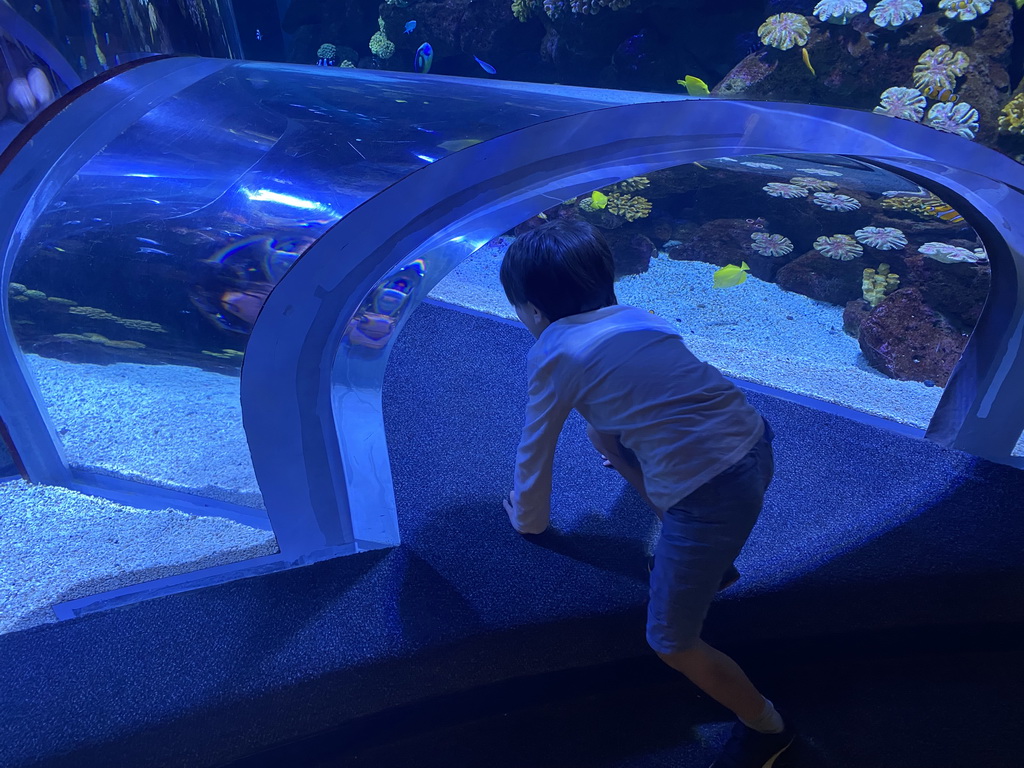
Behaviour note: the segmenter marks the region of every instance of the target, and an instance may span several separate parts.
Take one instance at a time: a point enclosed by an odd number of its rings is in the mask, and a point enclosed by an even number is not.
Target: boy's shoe
[[[737,722],[730,737],[718,759],[712,764],[711,768],[772,768],[776,763],[777,758],[791,746],[795,738],[795,732],[789,727],[777,734],[766,734],[755,731]]]

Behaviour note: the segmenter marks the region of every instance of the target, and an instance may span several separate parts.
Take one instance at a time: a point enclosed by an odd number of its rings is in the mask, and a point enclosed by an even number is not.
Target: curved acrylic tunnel
[[[993,292],[933,419],[931,434],[941,442],[992,458],[1006,458],[1024,426],[1016,390],[1024,380],[1019,331],[1024,318],[1024,242],[1009,224],[1024,215],[1020,166],[996,152],[912,123],[876,115],[803,105],[743,102],[244,62],[167,59],[144,64],[81,95],[39,130],[38,141],[8,160],[0,184],[15,216],[4,222],[9,243],[4,259],[4,281],[45,270],[54,244],[77,250],[79,268],[112,293],[139,293],[138,306],[174,292],[207,323],[248,337],[241,377],[242,418],[262,501],[287,562],[316,559],[356,548],[397,542],[397,526],[381,409],[381,389],[390,347],[412,310],[448,271],[488,240],[563,199],[648,171],[721,156],[761,153],[848,154],[915,178],[955,204],[984,239],[992,264]],[[7,295],[3,296],[7,331],[0,354],[5,383],[0,411],[31,477],[63,483],[72,474],[11,328]],[[246,280],[245,290],[205,290],[208,280]],[[222,488],[219,497],[244,505],[247,499]]]

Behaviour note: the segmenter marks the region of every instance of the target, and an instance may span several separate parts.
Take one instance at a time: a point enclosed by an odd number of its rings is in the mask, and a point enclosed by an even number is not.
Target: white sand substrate
[[[141,582],[266,555],[278,552],[274,534],[221,518],[192,515],[173,509],[155,511],[132,508],[59,487],[29,484],[19,479],[0,484],[0,550],[3,554],[3,564],[0,568],[0,633],[55,621],[51,605]]]
[[[751,276],[739,286],[715,290],[712,276],[718,267],[701,262],[674,261],[661,254],[644,274],[624,277],[616,283],[618,302],[650,310],[676,324],[688,346],[697,355],[733,377],[838,404],[918,428],[926,428],[943,390],[916,382],[894,380],[867,366],[856,341],[842,331],[843,308],[812,300]],[[430,294],[433,298],[510,319],[516,318],[502,290],[498,276],[501,258],[511,238],[499,238],[460,264]]]

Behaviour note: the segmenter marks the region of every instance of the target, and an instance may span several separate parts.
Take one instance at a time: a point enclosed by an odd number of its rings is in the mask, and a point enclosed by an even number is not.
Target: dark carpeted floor
[[[279,753],[264,753],[265,765],[314,765],[318,754],[340,766],[702,766],[724,734],[726,715],[647,656],[644,641],[645,554],[656,533],[654,518],[617,474],[602,467],[577,416],[565,426],[556,461],[553,530],[539,537],[520,537],[509,526],[500,502],[510,485],[525,396],[525,354],[532,340],[523,328],[435,306],[422,306],[399,338],[388,372],[384,403],[403,545],[244,580],[0,637],[0,766],[220,766],[292,740],[331,733],[282,761]],[[802,765],[933,767],[1018,765],[1021,751],[1021,668],[1013,656],[1024,617],[1023,473],[772,396],[748,395],[775,426],[777,474],[761,518],[738,564],[744,578],[711,607],[705,637],[739,657],[767,692],[798,719],[808,739]],[[506,688],[504,681],[544,673],[562,675]],[[613,662],[623,665],[570,674],[561,670]]]

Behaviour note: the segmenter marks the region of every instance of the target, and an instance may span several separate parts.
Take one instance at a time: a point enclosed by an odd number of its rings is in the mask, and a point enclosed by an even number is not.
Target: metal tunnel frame
[[[559,201],[646,172],[714,157],[750,154],[821,153],[853,156],[920,180],[956,205],[982,238],[992,265],[991,294],[967,347],[944,392],[927,436],[936,442],[1005,463],[1024,427],[1022,332],[1024,328],[1024,239],[1013,223],[1024,219],[1024,171],[1019,164],[992,150],[911,122],[861,112],[807,105],[703,99],[622,105],[589,111],[531,126],[468,148],[414,172],[349,213],[303,255],[270,295],[254,328],[243,365],[241,388],[243,418],[260,487],[283,551],[294,544],[307,556],[355,542],[359,546],[397,544],[397,520],[382,414],[383,364],[364,361],[342,346],[343,331],[374,287],[405,265],[421,259],[427,272],[394,332],[436,281],[478,246]]]

